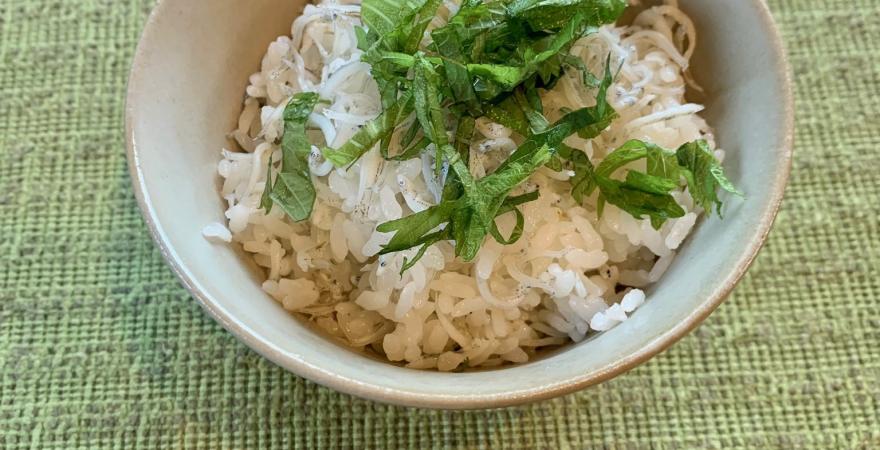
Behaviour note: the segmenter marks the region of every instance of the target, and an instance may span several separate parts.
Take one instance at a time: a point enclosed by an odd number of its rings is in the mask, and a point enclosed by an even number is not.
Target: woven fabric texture
[[[478,412],[443,412],[386,406],[335,393],[279,369],[245,347],[208,318],[180,285],[149,238],[132,193],[124,152],[123,105],[127,72],[136,42],[153,0],[0,0],[0,449],[55,449],[462,448],[632,449],[651,448],[880,448],[880,128],[880,21],[876,0],[774,0],[770,3],[785,36],[795,74],[798,124],[795,166],[785,204],[768,245],[732,297],[697,330],[668,351],[627,374],[592,389],[552,401],[512,409]]]

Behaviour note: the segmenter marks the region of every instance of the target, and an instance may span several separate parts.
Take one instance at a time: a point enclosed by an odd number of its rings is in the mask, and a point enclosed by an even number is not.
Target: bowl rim
[[[741,279],[765,243],[777,216],[791,171],[794,139],[794,98],[791,67],[780,32],[765,0],[751,0],[770,39],[768,43],[777,62],[776,80],[780,87],[783,101],[783,127],[780,140],[775,144],[779,165],[770,194],[770,201],[736,265],[712,293],[688,316],[638,350],[605,367],[562,383],[538,386],[506,393],[472,395],[428,394],[401,389],[390,389],[343,376],[284,352],[233,316],[201,288],[172,247],[159,221],[146,188],[145,177],[141,167],[134,130],[137,92],[140,84],[140,68],[144,65],[146,43],[155,31],[153,25],[171,10],[171,1],[159,2],[147,19],[133,58],[128,80],[125,103],[125,140],[130,177],[136,199],[147,227],[162,256],[188,292],[213,319],[247,346],[280,367],[322,385],[344,393],[384,403],[406,406],[448,409],[482,409],[514,406],[548,399],[571,393],[605,381],[628,371],[663,351],[682,338],[704,321],[726,298]]]

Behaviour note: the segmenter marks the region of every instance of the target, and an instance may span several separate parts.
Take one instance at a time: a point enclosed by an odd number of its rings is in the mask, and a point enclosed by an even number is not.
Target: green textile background
[[[767,247],[733,296],[697,330],[667,352],[623,376],[584,392],[526,407],[484,412],[443,412],[390,407],[339,394],[285,372],[256,355],[209,319],[178,283],[149,238],[130,188],[123,141],[123,98],[130,58],[153,0],[0,0],[0,449],[73,448],[158,449],[347,448],[833,448],[880,449],[880,117],[880,16],[876,0],[774,0],[770,2],[787,41],[796,81],[798,131],[794,172],[782,213]]]

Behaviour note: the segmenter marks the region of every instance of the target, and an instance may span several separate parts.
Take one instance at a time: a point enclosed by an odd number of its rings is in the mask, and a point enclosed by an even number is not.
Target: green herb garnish
[[[596,168],[583,151],[566,146],[562,141],[575,134],[587,140],[597,137],[618,116],[605,97],[614,79],[610,58],[601,79],[588,71],[581,60],[568,53],[577,40],[618,19],[627,5],[625,0],[465,0],[444,26],[432,30],[427,41],[425,32],[440,4],[440,0],[363,0],[361,15],[365,27],[356,30],[362,60],[369,63],[381,96],[383,113],[368,123],[340,148],[322,148],[323,156],[340,168],[348,167],[377,145],[383,158],[396,161],[414,158],[433,147],[436,178],[445,180],[440,203],[421,212],[379,225],[377,231],[395,234],[380,254],[418,248],[412,258],[405,258],[402,272],[412,267],[435,242],[455,241],[455,254],[467,262],[473,260],[488,235],[503,244],[512,244],[522,236],[525,219],[518,206],[538,198],[537,191],[511,197],[511,192],[543,165],[555,170],[573,170],[572,195],[579,202],[596,193],[600,215],[607,202],[638,218],[649,218],[655,227],[685,213],[670,193],[686,183],[696,202],[710,213],[713,206],[720,212],[717,188],[738,194],[704,141],[691,142],[672,152],[642,141],[632,141],[607,155]],[[317,99],[315,94],[298,94],[285,109],[284,159],[277,179],[262,201],[267,210],[276,202],[296,221],[309,217],[315,193],[308,172],[304,124]],[[495,171],[477,180],[468,168],[469,148],[476,118],[486,117],[515,131],[524,141]],[[596,106],[569,112],[552,125],[544,115],[540,91],[551,88],[566,70],[580,71],[585,86],[597,89]],[[495,223],[497,216],[513,213],[517,220],[510,236],[504,237]],[[646,158],[647,171],[619,173],[628,164]],[[400,128],[397,154],[389,154],[393,135]]]
[[[698,204],[702,206],[707,212],[711,213],[712,205],[716,206],[717,211],[720,216],[722,204],[717,195],[717,189],[719,188],[739,196],[745,195],[740,191],[727,179],[721,166],[705,141],[700,140],[681,146],[676,153],[677,161],[683,169],[683,174],[687,181],[689,190]]]
[[[270,156],[266,185],[261,201],[261,207],[270,212],[273,205],[277,205],[295,221],[301,221],[310,217],[313,208],[316,194],[311,178],[308,162],[311,146],[306,135],[306,123],[319,98],[316,93],[301,93],[293,96],[286,106],[283,114],[284,132],[281,143],[282,153],[281,167],[273,184],[271,179],[273,162]]]
[[[575,191],[580,196],[590,195],[597,187],[599,191],[599,214],[605,202],[612,204],[637,218],[650,218],[655,228],[659,228],[667,219],[681,217],[686,213],[675,201],[669,192],[681,186],[681,178],[685,179],[689,190],[695,201],[711,215],[713,205],[720,215],[722,204],[717,195],[718,187],[736,195],[743,196],[723,174],[723,170],[706,142],[701,140],[685,144],[675,151],[666,150],[656,145],[633,139],[612,152],[594,169],[590,168],[576,178]],[[624,181],[613,179],[612,174],[626,165],[640,159],[646,159],[647,173],[629,170]]]

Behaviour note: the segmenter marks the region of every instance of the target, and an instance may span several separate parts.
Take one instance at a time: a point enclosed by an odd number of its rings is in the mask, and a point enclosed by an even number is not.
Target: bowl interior
[[[703,220],[661,282],[649,290],[649,300],[632,318],[612,330],[534,362],[504,369],[503,378],[495,370],[449,374],[409,370],[372,359],[330,341],[285,311],[260,289],[261,275],[234,246],[209,244],[199,233],[207,223],[223,220],[223,204],[218,194],[219,179],[216,170],[220,148],[231,146],[225,135],[236,123],[248,76],[256,70],[270,40],[288,32],[304,1],[252,0],[245,9],[236,0],[215,0],[209,8],[185,0],[166,0],[160,3],[146,28],[133,66],[127,108],[129,155],[135,189],[154,238],[180,279],[213,317],[251,347],[279,365],[315,381],[352,394],[398,404],[454,408],[504,406],[553,396],[605,380],[652,356],[691,329],[720,303],[753,259],[771,224],[788,175],[791,125],[790,97],[785,61],[771,20],[761,0],[729,2],[680,1],[698,28],[698,49],[693,63],[694,75],[706,91],[707,117],[728,155],[725,165],[734,183],[746,192],[746,200],[727,198],[725,219]]]

